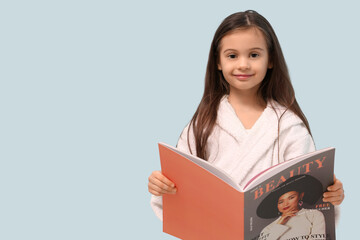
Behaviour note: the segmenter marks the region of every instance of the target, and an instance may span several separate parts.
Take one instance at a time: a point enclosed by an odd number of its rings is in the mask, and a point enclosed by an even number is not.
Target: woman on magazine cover
[[[257,214],[259,217],[268,219],[277,217],[277,219],[264,228],[261,233],[259,239],[266,240],[279,240],[294,239],[298,237],[302,239],[308,239],[311,235],[315,236],[319,239],[325,238],[326,229],[324,216],[321,211],[314,209],[308,209],[304,208],[304,204],[310,207],[314,205],[320,198],[323,192],[323,186],[317,179],[309,175],[300,175],[290,178],[275,189],[261,202],[257,209]]]
[[[308,122],[296,100],[286,64],[279,42],[273,29],[268,21],[255,11],[249,11],[235,13],[227,17],[220,25],[215,33],[210,50],[205,78],[205,87],[202,99],[192,119],[182,132],[177,145],[179,150],[195,155],[219,167],[235,179],[241,187],[258,173],[272,166],[298,156],[314,151],[315,147]],[[152,195],[151,205],[156,215],[162,220],[162,194],[176,194],[176,183],[172,182],[159,171],[155,171],[149,176],[148,189]],[[335,205],[339,205],[344,199],[344,194],[342,183],[336,178],[334,184],[327,189],[323,196],[325,202],[330,202]]]

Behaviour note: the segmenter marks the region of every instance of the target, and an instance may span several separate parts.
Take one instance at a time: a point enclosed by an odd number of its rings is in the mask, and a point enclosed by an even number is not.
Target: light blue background
[[[336,174],[344,183],[346,198],[342,206],[342,218],[337,230],[337,239],[357,239],[359,189],[357,182],[360,167],[359,144],[359,46],[360,38],[358,28],[360,20],[356,1],[239,1],[123,1],[1,1],[0,6],[0,206],[0,239],[68,239],[176,239],[163,233],[161,223],[154,215],[149,204],[150,195],[147,191],[147,179],[152,171],[160,168],[157,146],[158,140],[175,145],[180,132],[190,119],[202,95],[204,74],[210,43],[216,29],[222,20],[231,13],[248,9],[255,9],[271,22],[281,42],[299,102],[309,121],[318,148],[336,146]]]

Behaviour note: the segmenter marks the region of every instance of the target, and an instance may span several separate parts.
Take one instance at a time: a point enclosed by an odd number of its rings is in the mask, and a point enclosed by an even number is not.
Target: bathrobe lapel
[[[277,161],[277,154],[274,154],[276,141],[278,137],[278,133],[277,129],[278,119],[277,115],[269,103],[261,115],[252,128],[248,130],[243,127],[243,125],[237,116],[234,110],[226,98],[224,98],[219,106],[217,124],[221,128],[235,139],[238,146],[236,151],[234,151],[234,159],[236,159],[236,163],[229,174],[235,176],[239,176],[237,182],[243,187],[253,176],[254,172],[260,172],[269,167],[272,166],[274,161]],[[273,161],[268,160],[263,158],[269,153],[267,152],[272,151]],[[233,174],[241,170],[242,174]],[[257,159],[255,162],[246,159]]]

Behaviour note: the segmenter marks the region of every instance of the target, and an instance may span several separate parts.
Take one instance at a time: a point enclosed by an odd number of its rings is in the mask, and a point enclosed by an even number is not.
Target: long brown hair
[[[205,78],[205,86],[203,96],[197,109],[191,120],[187,135],[192,128],[194,134],[196,151],[197,156],[203,159],[207,160],[206,145],[208,139],[215,125],[217,117],[217,113],[220,101],[224,95],[229,94],[229,85],[223,76],[222,72],[218,70],[217,66],[219,59],[219,51],[221,40],[224,36],[237,29],[246,29],[254,27],[260,30],[263,34],[267,44],[269,55],[269,60],[272,64],[272,68],[268,70],[258,90],[258,95],[266,102],[272,99],[276,101],[281,105],[294,112],[304,123],[310,134],[311,134],[310,128],[307,120],[300,108],[296,100],[295,95],[286,64],[279,42],[273,29],[269,22],[263,16],[252,10],[235,13],[227,17],[220,25],[216,31],[210,49]],[[190,143],[188,138],[188,144],[190,149]]]

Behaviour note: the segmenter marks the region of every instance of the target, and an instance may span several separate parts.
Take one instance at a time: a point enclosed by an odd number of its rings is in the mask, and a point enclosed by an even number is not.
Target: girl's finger
[[[149,189],[149,192],[154,195],[156,196],[160,196],[163,195],[158,192],[150,189]]]
[[[339,189],[341,190],[326,192],[324,193],[323,196],[325,198],[331,197],[342,196],[344,193],[343,189]]]
[[[334,177],[334,184],[328,187],[327,190],[330,191],[336,191],[342,189],[343,189],[343,185],[341,181],[335,178],[335,175]]]
[[[165,184],[157,179],[153,179],[149,182],[148,187],[160,193],[174,193],[176,192],[176,188],[169,186]]]
[[[163,175],[160,171],[156,171],[156,173],[154,175],[155,178],[160,181],[169,186],[174,187],[175,185],[175,184]]]
[[[344,197],[345,196],[336,196],[332,197],[329,197],[323,198],[324,203],[325,202],[329,202],[333,204],[334,205],[338,205],[343,201]]]

